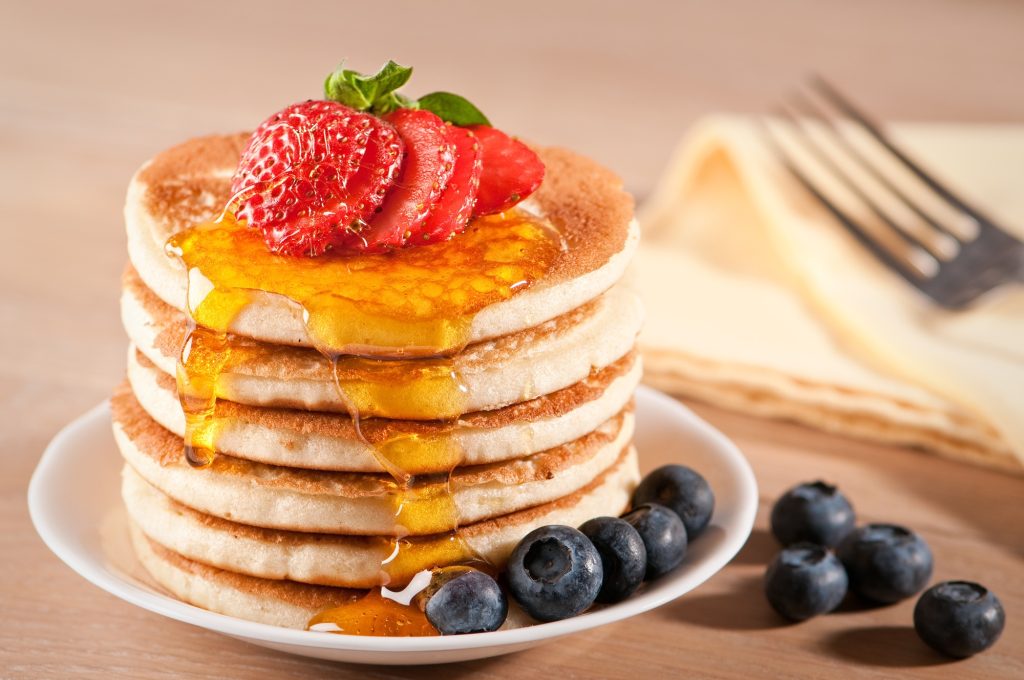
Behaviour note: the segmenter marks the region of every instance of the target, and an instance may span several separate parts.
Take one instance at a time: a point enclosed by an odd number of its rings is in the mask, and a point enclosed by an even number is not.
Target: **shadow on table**
[[[442,678],[446,679],[507,677],[513,668],[515,674],[525,677],[539,677],[550,668],[558,668],[569,677],[594,677],[591,665],[596,658],[607,657],[608,640],[618,635],[616,628],[620,624],[605,626],[582,635],[573,636],[571,644],[560,644],[561,640],[497,657],[464,662],[426,666],[344,666],[360,671],[356,678],[408,679],[412,680]],[[615,678],[632,678],[630,671],[612,666],[600,677]]]
[[[846,596],[837,609],[829,613],[828,616],[839,616],[849,614],[858,614],[865,612],[876,610],[881,610],[886,608],[895,606],[896,603],[889,604],[870,601],[852,592],[848,592]]]
[[[490,675],[488,668],[500,661],[501,657],[456,663],[421,666],[381,666],[375,667],[371,670],[365,667],[353,666],[362,672],[358,677],[369,678],[378,677],[385,678],[431,679],[442,678],[450,680]]]
[[[705,594],[698,591],[664,607],[664,616],[696,625],[726,630],[748,631],[768,629],[788,625],[767,603],[763,595],[762,577],[758,575],[744,578],[732,586],[728,592]]]
[[[365,665],[304,659],[309,665],[302,664],[301,676],[312,678],[337,677],[349,677],[370,679],[377,678],[390,680],[401,679],[413,680],[443,678],[450,680],[482,676],[487,677],[493,672],[490,668],[496,663],[500,663],[502,656],[488,659],[455,663],[416,666],[402,665],[395,666],[379,665]]]
[[[860,664],[885,667],[922,667],[954,662],[929,648],[918,638],[912,627],[906,626],[872,626],[838,631],[831,634],[824,638],[821,644],[824,652],[842,659]]]
[[[700,589],[674,603],[663,608],[666,617],[702,626],[728,630],[759,630],[788,625],[786,621],[771,609],[763,595],[763,568],[779,551],[780,547],[767,529],[755,528],[742,549],[729,564],[761,567],[756,575],[747,576],[733,584],[727,592],[707,593]]]
[[[766,529],[755,527],[744,546],[729,564],[736,565],[753,565],[766,566],[780,551],[781,547],[771,533]]]

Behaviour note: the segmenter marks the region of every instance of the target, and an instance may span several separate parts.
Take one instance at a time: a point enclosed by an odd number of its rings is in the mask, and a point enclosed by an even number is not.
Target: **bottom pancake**
[[[365,591],[260,579],[230,572],[190,560],[150,540],[135,524],[131,524],[130,529],[134,551],[141,564],[157,583],[180,600],[215,612],[248,620],[291,628],[304,629],[312,616],[327,608],[360,597]]]
[[[304,630],[314,616],[333,607],[358,600],[370,591],[306,584],[293,581],[262,579],[209,566],[187,558],[164,547],[147,537],[137,525],[131,523],[129,527],[132,544],[137,558],[148,573],[159,585],[179,600],[216,613],[265,624]],[[501,629],[519,628],[533,622],[515,603],[510,601],[508,616]]]
[[[639,477],[635,449],[624,448],[617,462],[582,489],[551,502],[460,528],[455,543],[448,536],[416,538],[401,542],[398,558],[392,561],[386,574],[380,566],[393,551],[395,543],[386,537],[350,536],[265,529],[237,523],[201,513],[170,499],[139,476],[129,465],[124,468],[122,494],[131,519],[152,540],[192,560],[247,575],[269,579],[282,579],[322,585],[364,588],[386,584],[392,587],[406,583],[416,572],[435,566],[446,566],[465,557],[465,550],[495,565],[502,566],[521,537],[536,527],[554,523],[576,526],[595,516],[619,514],[626,506]]]

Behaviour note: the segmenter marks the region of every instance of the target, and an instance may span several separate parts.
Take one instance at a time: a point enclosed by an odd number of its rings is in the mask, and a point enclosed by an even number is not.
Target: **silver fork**
[[[979,210],[937,180],[895,145],[874,121],[824,80],[814,77],[809,84],[816,97],[795,96],[793,105],[779,110],[786,130],[765,122],[765,137],[783,166],[867,249],[887,266],[941,306],[950,309],[964,309],[988,291],[1011,281],[1024,282],[1024,245]],[[868,228],[862,220],[855,219],[827,190],[828,179],[833,187],[842,187],[888,232]],[[931,193],[931,209],[911,198],[904,182],[894,181],[894,172],[916,181],[918,190]],[[863,145],[854,144],[848,133],[857,132],[875,148],[877,158],[873,161]],[[912,229],[893,212],[913,217],[926,229]],[[809,171],[796,151],[813,160],[818,172]],[[955,220],[936,217],[935,204]]]

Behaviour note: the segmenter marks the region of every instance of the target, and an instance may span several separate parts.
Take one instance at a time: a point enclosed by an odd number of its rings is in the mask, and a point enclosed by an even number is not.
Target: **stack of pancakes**
[[[401,586],[416,570],[465,560],[468,552],[499,570],[522,535],[544,524],[577,525],[592,517],[622,512],[638,477],[631,401],[642,370],[634,346],[643,313],[636,295],[621,280],[639,238],[630,200],[613,174],[565,150],[540,149],[548,174],[529,206],[558,229],[564,245],[545,275],[525,290],[478,312],[469,331],[470,344],[448,361],[461,382],[463,412],[452,422],[396,411],[350,415],[337,385],[339,367],[311,345],[300,307],[290,300],[257,293],[232,323],[228,340],[241,360],[232,362],[216,380],[216,456],[206,468],[192,468],[183,455],[186,424],[174,377],[189,328],[187,274],[181,263],[165,254],[164,243],[176,232],[215,217],[228,199],[230,180],[247,137],[238,135],[195,139],[156,156],[132,178],[126,208],[130,265],[123,278],[122,317],[129,337],[128,380],[112,399],[115,438],[124,458],[123,494],[139,559],[157,582],[185,601],[225,614],[302,629],[316,613],[382,585]],[[400,438],[436,443],[460,453],[444,484],[445,498],[436,506],[454,512],[457,530],[445,512],[419,512],[415,522],[396,523],[395,495],[405,493],[380,457],[380,445]],[[426,467],[406,472],[429,478],[442,470]],[[382,568],[390,560],[404,568]]]

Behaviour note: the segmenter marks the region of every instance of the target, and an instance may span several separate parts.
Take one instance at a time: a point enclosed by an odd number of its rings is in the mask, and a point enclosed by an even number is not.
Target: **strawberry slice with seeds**
[[[362,243],[361,249],[370,252],[380,252],[403,246],[415,233],[419,233],[430,212],[445,189],[454,171],[455,159],[454,149],[447,139],[447,127],[437,115],[425,110],[400,109],[386,115],[385,120],[394,126],[405,145],[406,153],[401,172],[397,180],[386,196],[377,213],[358,236]],[[352,247],[350,238],[348,247]]]
[[[442,241],[464,231],[472,215],[478,191],[482,169],[482,149],[473,132],[465,128],[447,125],[446,139],[455,148],[455,164],[452,176],[446,188],[431,211],[419,234],[414,234],[409,243],[432,243]]]
[[[343,245],[352,234],[357,234],[364,230],[382,203],[389,189],[394,185],[402,166],[404,144],[395,129],[387,123],[376,127],[371,134],[359,168],[349,182],[348,193],[355,199],[350,208],[352,218],[347,230],[338,234],[336,245]],[[359,239],[354,240],[361,243]]]
[[[483,157],[483,166],[476,204],[473,211],[473,215],[485,215],[501,212],[508,209],[534,192],[540,185],[544,177],[545,167],[538,155],[520,141],[492,127],[479,125],[470,127],[481,145]]]
[[[376,196],[385,193],[397,174],[401,141],[396,131],[379,118],[331,101],[308,101],[290,106],[264,121],[253,134],[232,180],[232,198],[230,208],[251,227],[260,229],[269,249],[278,254],[316,256],[326,251],[353,222],[369,215],[381,202]],[[380,162],[381,148],[387,148],[382,178],[352,182],[366,164]],[[372,143],[377,157],[363,160]],[[390,147],[399,144],[398,153]]]

